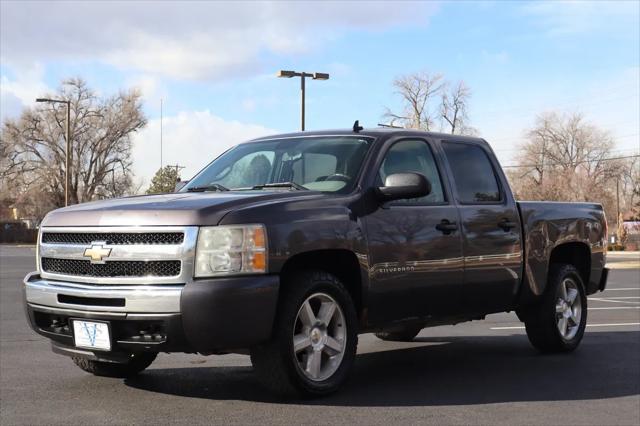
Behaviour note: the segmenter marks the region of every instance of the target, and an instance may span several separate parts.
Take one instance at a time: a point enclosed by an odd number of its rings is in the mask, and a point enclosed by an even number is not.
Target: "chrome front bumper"
[[[27,304],[33,307],[43,307],[49,310],[66,310],[118,313],[129,314],[158,314],[179,313],[181,293],[185,285],[95,285],[44,279],[36,272],[26,275],[24,282],[25,299]],[[124,306],[114,306],[112,301],[124,299]]]

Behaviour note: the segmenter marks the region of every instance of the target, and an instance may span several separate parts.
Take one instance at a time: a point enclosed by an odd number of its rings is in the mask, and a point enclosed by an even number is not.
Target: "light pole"
[[[277,77],[284,78],[301,77],[301,130],[304,131],[305,129],[305,77],[311,77],[315,80],[329,80],[329,73],[320,73],[316,72],[312,73],[302,72],[289,71],[285,70],[281,70],[276,73]]]
[[[69,192],[71,184],[71,171],[70,169],[72,161],[71,143],[70,138],[70,100],[60,100],[44,98],[37,98],[35,102],[42,103],[61,103],[66,104],[66,146],[65,175],[65,206],[69,206]]]

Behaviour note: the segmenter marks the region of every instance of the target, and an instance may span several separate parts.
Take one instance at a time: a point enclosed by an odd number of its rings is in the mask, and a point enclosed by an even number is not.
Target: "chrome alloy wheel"
[[[313,381],[324,381],[333,375],[341,365],[346,345],[347,334],[345,317],[339,305],[332,297],[325,293],[315,293],[307,298],[301,306],[296,316],[293,334],[293,351],[298,367],[305,377]]]
[[[582,303],[578,288],[578,284],[571,278],[565,278],[559,288],[555,311],[558,330],[563,339],[570,340],[574,338],[579,329],[582,315]]]

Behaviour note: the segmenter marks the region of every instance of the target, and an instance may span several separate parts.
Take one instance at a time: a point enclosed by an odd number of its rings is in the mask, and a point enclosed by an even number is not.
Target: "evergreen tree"
[[[154,194],[169,193],[174,192],[176,184],[180,178],[176,166],[166,166],[162,169],[159,169],[154,176],[150,185],[145,194]]]

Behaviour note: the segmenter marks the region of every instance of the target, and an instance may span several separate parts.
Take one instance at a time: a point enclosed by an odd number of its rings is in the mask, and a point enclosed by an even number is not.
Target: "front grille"
[[[110,245],[135,245],[139,244],[154,245],[175,245],[182,244],[184,240],[184,233],[180,232],[127,233],[86,233],[66,232],[62,233],[52,232],[44,232],[42,235],[42,242],[49,244],[71,244],[86,245],[98,241],[103,241]]]
[[[168,277],[179,276],[181,271],[181,263],[179,260],[163,261],[108,261],[104,264],[94,264],[87,260],[60,259],[43,257],[41,263],[43,271],[48,273],[69,275],[74,276],[99,277],[144,277],[148,276],[163,277]]]

